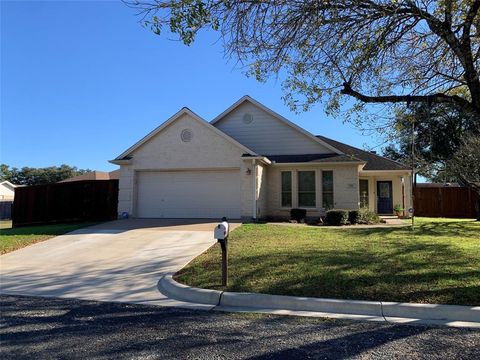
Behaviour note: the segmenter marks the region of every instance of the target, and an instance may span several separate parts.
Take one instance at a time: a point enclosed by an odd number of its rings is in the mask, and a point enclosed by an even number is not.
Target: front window
[[[298,171],[298,203],[299,207],[316,207],[315,181],[315,171]]]
[[[368,208],[369,206],[369,197],[368,180],[363,179],[364,180],[360,179],[362,180],[359,180],[360,202],[360,208]]]
[[[285,172],[281,172],[281,206],[284,207],[291,207],[292,205],[292,173],[289,171],[283,171]]]
[[[322,171],[322,205],[325,210],[332,209],[334,206],[333,180],[333,171]]]

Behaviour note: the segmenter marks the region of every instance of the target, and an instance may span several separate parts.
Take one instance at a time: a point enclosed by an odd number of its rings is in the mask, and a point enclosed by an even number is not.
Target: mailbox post
[[[214,238],[220,243],[222,252],[222,286],[227,286],[228,282],[228,245],[229,225],[225,217],[222,218],[222,222],[217,225],[214,230]]]

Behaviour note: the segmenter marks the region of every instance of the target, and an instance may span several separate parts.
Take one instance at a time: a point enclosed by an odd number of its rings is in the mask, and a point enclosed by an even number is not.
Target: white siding
[[[213,125],[250,149],[262,155],[301,154],[309,154],[332,153],[332,151],[324,146],[283,122],[251,103],[246,101]],[[253,116],[253,120],[250,124],[246,124],[243,120],[244,115],[248,113]]]
[[[14,189],[11,189],[9,185],[5,184],[0,184],[0,200],[13,200],[14,198]]]

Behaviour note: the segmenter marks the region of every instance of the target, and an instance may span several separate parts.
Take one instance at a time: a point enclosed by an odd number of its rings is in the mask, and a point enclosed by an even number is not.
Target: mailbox
[[[215,227],[214,232],[214,238],[217,240],[221,247],[222,253],[222,286],[227,286],[228,282],[228,244],[227,246],[229,231],[229,225],[225,216],[220,223]]]
[[[224,240],[228,237],[229,233],[229,226],[228,222],[224,221],[223,221],[216,226],[214,230],[214,238],[218,240]]]

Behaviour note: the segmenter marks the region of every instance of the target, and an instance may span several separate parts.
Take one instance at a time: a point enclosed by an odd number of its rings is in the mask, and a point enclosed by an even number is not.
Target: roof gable
[[[1,181],[0,184],[1,185],[13,191],[14,191],[14,189],[18,186],[13,184],[7,180],[3,180],[5,181]]]
[[[253,151],[241,144],[237,141],[213,126],[208,122],[204,120],[199,116],[186,107],[184,107],[170,118],[145,136],[132,146],[126,150],[112,161],[113,163],[127,159],[132,153],[157,135],[184,115],[189,115],[190,117],[217,134],[236,146],[245,152],[252,155],[257,155]]]
[[[310,147],[312,153],[318,153],[320,148],[327,152],[338,154],[343,154],[340,150],[318,138],[304,129],[293,123],[249,96],[244,96],[210,122],[215,126],[241,142],[246,142],[244,143],[258,152],[259,152],[253,145],[246,143],[252,138],[250,134],[241,134],[242,131],[229,130],[225,124],[222,124],[231,114],[243,106],[247,103],[253,105],[254,107],[267,114],[273,119],[279,122],[285,128],[290,129],[290,134],[296,134],[295,141],[299,141],[306,143],[312,143],[315,145]],[[299,153],[305,153],[305,148],[301,149],[298,149]],[[259,134],[262,136],[267,136],[272,135],[269,131],[267,134]],[[267,149],[262,149],[264,153],[272,153]],[[247,124],[242,126],[247,129]],[[252,133],[257,135],[254,129]]]

